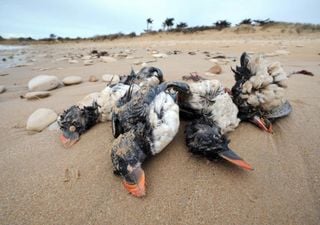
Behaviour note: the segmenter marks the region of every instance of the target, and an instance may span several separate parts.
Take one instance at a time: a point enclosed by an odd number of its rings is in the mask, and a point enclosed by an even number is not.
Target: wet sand
[[[37,45],[22,49],[15,49],[0,52],[1,57],[11,54],[15,57],[23,56],[22,67],[0,68],[0,73],[9,73],[5,76],[0,76],[0,84],[6,86],[7,92],[0,94],[0,181],[0,224],[186,224],[320,224],[320,135],[319,104],[320,96],[320,33],[306,34],[256,33],[250,34],[232,34],[220,32],[205,32],[200,34],[186,35],[166,35],[101,42],[84,42],[72,44]],[[293,107],[293,111],[290,116],[274,123],[274,134],[268,134],[249,124],[243,123],[233,132],[229,134],[232,148],[256,169],[251,172],[244,171],[223,161],[209,162],[205,159],[191,155],[185,146],[183,133],[185,123],[182,122],[177,136],[162,153],[149,160],[143,165],[147,180],[147,196],[141,199],[130,196],[123,187],[120,178],[113,175],[111,161],[109,155],[113,139],[110,122],[98,124],[83,135],[78,143],[70,149],[64,149],[59,140],[59,132],[46,130],[39,133],[28,132],[25,128],[27,119],[32,112],[41,107],[51,108],[59,113],[76,102],[89,93],[102,90],[106,84],[101,81],[102,74],[128,74],[131,68],[138,69],[142,66],[133,64],[140,60],[152,58],[151,53],[152,49],[164,53],[178,49],[182,54],[172,55],[147,64],[161,68],[166,80],[180,79],[191,72],[205,73],[213,64],[205,56],[204,51],[225,55],[231,61],[222,66],[223,74],[205,77],[212,79],[218,79],[226,86],[230,88],[234,81],[230,67],[239,64],[240,54],[244,51],[258,53],[273,53],[280,49],[289,53],[266,58],[270,61],[280,61],[287,72],[305,69],[313,72],[315,76],[294,75],[290,77],[286,94]],[[63,87],[51,91],[51,97],[32,101],[20,99],[20,95],[27,92],[27,82],[33,77],[40,74],[56,75],[61,81],[65,76],[74,75],[81,76],[85,81],[78,85]],[[130,55],[135,58],[119,58],[116,62],[106,63],[95,60],[93,65],[84,66],[82,60],[75,57],[80,54],[87,55],[94,49],[116,53],[134,49]],[[100,80],[94,83],[87,81],[90,75],[96,75]],[[80,62],[74,65],[67,62],[72,56]],[[197,54],[189,55],[190,50]]]

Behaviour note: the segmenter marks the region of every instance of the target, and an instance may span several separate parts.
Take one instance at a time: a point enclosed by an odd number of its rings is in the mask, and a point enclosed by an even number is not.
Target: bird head
[[[78,141],[80,137],[83,133],[97,122],[99,115],[98,109],[98,105],[95,101],[92,106],[80,108],[80,107],[75,105],[66,110],[60,115],[58,119],[58,123],[62,132],[60,139],[63,144],[66,148],[70,147]]]
[[[120,175],[122,177],[124,186],[133,196],[140,197],[144,196],[146,194],[145,175],[144,171],[141,167],[142,162],[145,160],[146,156],[142,149],[143,147],[143,139],[139,138],[136,134],[135,128],[130,131],[120,135],[114,142],[112,148],[111,157],[115,173]]]

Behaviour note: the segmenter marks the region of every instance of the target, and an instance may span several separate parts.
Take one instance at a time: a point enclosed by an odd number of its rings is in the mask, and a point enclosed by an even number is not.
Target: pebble
[[[71,64],[75,64],[79,63],[78,60],[69,60],[68,62]]]
[[[52,123],[57,119],[57,115],[53,110],[46,108],[41,108],[39,109],[38,109],[29,116],[27,123],[26,129],[30,131],[36,131],[40,132]]]
[[[29,91],[48,91],[58,87],[60,83],[60,82],[56,76],[46,75],[40,75],[31,79],[28,83],[28,87]]]
[[[93,65],[93,60],[84,60],[83,62],[85,66]]]
[[[38,91],[36,92],[29,92],[22,96],[20,97],[23,98],[27,99],[29,100],[43,98],[50,96],[50,92],[46,91]]]
[[[113,57],[107,56],[103,56],[99,58],[101,59],[101,61],[106,63],[115,62],[117,61],[117,59]]]
[[[155,58],[166,58],[169,56],[167,54],[163,53],[159,53],[151,55]]]
[[[120,81],[120,77],[118,75],[106,74],[104,75],[102,75],[102,80],[105,82],[109,82],[107,83],[111,82],[112,84],[117,83]]]
[[[88,81],[91,82],[97,82],[98,80],[98,78],[96,76],[92,75],[90,76]]]
[[[0,85],[0,93],[1,93],[5,92],[6,88],[4,87],[6,86]]]
[[[62,81],[64,85],[73,85],[81,83],[83,81],[82,78],[83,77],[77,76],[67,76],[69,77],[65,77]]]
[[[222,69],[220,65],[214,65],[214,66],[210,68],[207,72],[214,74],[220,74],[222,71]]]

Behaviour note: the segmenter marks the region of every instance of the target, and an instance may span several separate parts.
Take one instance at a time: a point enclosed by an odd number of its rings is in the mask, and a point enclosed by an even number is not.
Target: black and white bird
[[[58,123],[62,132],[60,139],[65,147],[70,147],[79,140],[81,134],[87,131],[91,127],[97,123],[100,122],[110,121],[112,116],[112,111],[117,101],[125,95],[130,87],[133,94],[138,91],[141,87],[148,86],[154,86],[162,82],[163,82],[163,74],[161,70],[154,67],[144,67],[136,74],[133,70],[130,75],[124,76],[121,77],[120,82],[114,84],[110,84],[100,92],[91,93],[75,105],[72,106],[63,112],[58,118]]]
[[[228,146],[229,142],[230,142],[224,134],[222,134],[220,127],[215,124],[212,120],[204,116],[203,116],[188,123],[185,130],[185,138],[186,144],[190,152],[197,155],[202,155],[211,160],[219,158],[223,158],[228,161],[238,166],[247,170],[253,170],[252,166],[246,162],[232,150]]]
[[[177,133],[180,123],[179,112],[179,108],[177,104],[177,94],[183,93],[188,95],[189,91],[189,85],[179,82],[165,82],[154,87],[141,89],[133,96],[126,97],[126,101],[122,101],[118,107],[113,113],[113,135],[118,138],[114,142],[112,148],[111,156],[114,172],[122,177],[125,188],[133,195],[139,197],[145,195],[145,176],[141,166],[146,158],[160,153],[173,139]]]
[[[240,60],[241,65],[236,67],[236,70],[233,70],[236,82],[232,89],[233,102],[238,106],[239,112],[238,117],[243,121],[250,121],[265,131],[273,133],[271,121],[272,123],[275,119],[287,116],[292,111],[292,107],[284,95],[284,90],[287,86],[286,84],[287,76],[280,63],[276,62],[269,64],[260,56],[251,58],[247,53],[242,53]]]
[[[188,83],[190,87],[190,95],[182,95],[179,99],[179,105],[181,114],[184,118],[191,119],[200,117],[205,116],[210,120],[216,124],[221,130],[223,134],[234,130],[238,125],[240,121],[237,116],[238,112],[237,106],[233,103],[232,99],[220,82],[221,81],[215,80],[198,80],[200,81]]]
[[[181,114],[190,121],[186,126],[185,135],[186,144],[190,152],[194,154],[202,155],[211,160],[215,158],[221,157],[245,169],[252,170],[251,166],[243,160],[227,146],[229,142],[225,134],[234,130],[238,125],[240,121],[237,116],[238,112],[238,108],[233,102],[231,97],[226,90],[218,80],[209,80],[199,79],[195,82],[189,83],[190,87],[190,95],[183,95],[180,99],[179,103]]]

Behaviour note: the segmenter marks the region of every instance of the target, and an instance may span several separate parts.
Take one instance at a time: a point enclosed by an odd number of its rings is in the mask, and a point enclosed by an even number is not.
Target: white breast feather
[[[179,108],[170,95],[163,92],[158,95],[150,105],[150,109],[149,113],[150,123],[153,130],[153,142],[151,145],[151,150],[154,155],[160,152],[172,141],[176,134],[177,134],[180,122],[179,117]],[[164,116],[160,120],[157,115],[161,113],[162,110]]]
[[[287,77],[286,73],[279,62],[275,62],[268,65],[264,59],[260,56],[256,57],[257,58],[250,59],[248,67],[253,75],[250,79],[243,84],[241,97],[247,100],[248,104],[257,107],[261,107],[263,110],[268,111],[282,104],[286,101],[284,97],[284,90],[287,86],[286,83]]]
[[[231,131],[235,129],[238,125],[240,121],[237,117],[238,109],[228,94],[224,92],[224,88],[218,80],[205,80],[189,84],[191,91],[192,95],[187,100],[192,108],[200,111],[206,114],[211,114],[210,118],[220,127],[223,133]]]

